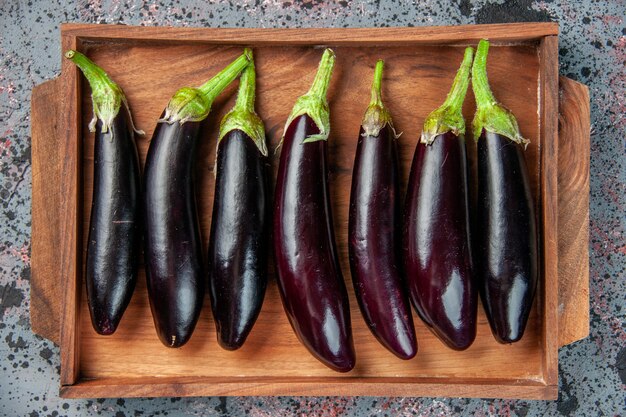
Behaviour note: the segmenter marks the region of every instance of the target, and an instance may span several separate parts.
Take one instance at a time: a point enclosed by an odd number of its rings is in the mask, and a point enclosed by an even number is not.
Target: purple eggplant
[[[168,104],[153,134],[146,161],[144,198],[145,214],[145,256],[146,275],[151,309],[158,336],[164,345],[170,347],[181,347],[188,341],[195,327],[202,305],[206,285],[202,260],[202,248],[195,194],[195,168],[197,144],[203,120],[207,117],[214,99],[234,80],[250,61],[250,53],[247,51],[216,76],[198,88],[185,87],[177,91]]]
[[[410,174],[405,207],[404,248],[405,267],[412,301],[420,317],[447,346],[459,350],[467,349],[473,342],[476,336],[477,290],[473,276],[473,271],[470,234],[470,216],[468,194],[468,165],[464,137],[465,125],[462,113],[462,106],[468,86],[473,54],[473,48],[467,48],[460,68],[456,76],[451,90],[443,105],[431,113],[425,121],[421,138],[416,148]]]
[[[132,296],[137,281],[137,262],[140,233],[140,169],[131,115],[124,92],[108,76],[103,70],[81,53],[69,49],[64,55],[79,67],[91,86],[94,116],[89,126],[90,131],[95,132],[93,197],[91,210],[85,273],[88,303],[93,327],[98,334],[109,335],[115,332]]]
[[[494,336],[501,343],[514,343],[522,338],[529,316],[537,284],[538,265],[536,220],[528,172],[523,152],[529,141],[521,136],[517,121],[512,113],[496,101],[490,89],[485,65],[490,42],[482,39],[478,46],[472,70],[472,83],[477,105],[477,109],[473,123],[474,136],[477,141],[477,161],[478,175],[476,261],[482,301]]]
[[[255,69],[252,60],[242,74],[236,106],[222,120],[217,150],[215,194],[208,257],[208,275],[211,304],[219,345],[228,350],[235,350],[242,346],[256,321],[262,305],[267,283],[267,261],[269,253],[268,243],[271,207],[268,186],[268,155],[263,122],[254,111],[255,91]]]
[[[409,301],[405,292],[402,274],[401,247],[401,221],[399,175],[399,163],[395,133],[390,114],[382,103],[381,88],[383,61],[379,60],[376,66],[372,88],[372,98],[363,120],[358,141],[352,180],[349,221],[349,253],[353,284],[361,312],[370,330],[382,345],[401,359],[410,359],[416,355],[417,345]]]
[[[340,268],[333,229],[327,170],[327,141],[330,129],[329,113],[326,95],[335,59],[334,53],[328,48],[324,53],[313,84],[308,93],[298,99],[289,117],[285,128],[275,191],[273,238],[278,284],[285,311],[298,338],[316,358],[331,369],[341,372],[347,372],[355,366],[355,360],[347,292]]]

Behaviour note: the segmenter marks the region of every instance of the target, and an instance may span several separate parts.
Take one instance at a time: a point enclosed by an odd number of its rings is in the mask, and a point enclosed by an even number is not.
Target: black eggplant
[[[416,355],[417,345],[409,301],[405,291],[402,273],[401,242],[402,234],[399,177],[399,163],[395,133],[390,114],[382,103],[381,88],[383,61],[379,60],[376,66],[372,88],[372,98],[364,117],[358,140],[352,179],[349,221],[349,253],[353,284],[361,312],[370,330],[382,345],[401,359],[410,359]]]
[[[489,47],[489,41],[480,40],[472,70],[472,83],[477,105],[473,128],[477,144],[478,190],[477,201],[477,241],[476,261],[482,301],[494,336],[500,343],[514,343],[522,338],[529,316],[537,283],[538,265],[536,221],[529,177],[523,151],[529,141],[521,136],[516,119],[510,111],[497,102],[490,89],[486,71],[486,60]]]
[[[465,146],[465,122],[461,111],[468,87],[474,49],[466,47],[464,57],[449,94],[442,106],[429,114],[425,121],[421,137],[415,149],[406,197],[404,239],[404,259],[412,302],[420,317],[445,344],[454,349],[467,349],[476,337],[477,290],[473,276],[470,228],[469,194],[467,154]]]
[[[473,48],[466,48],[463,61],[444,104],[426,118],[421,138],[416,147],[410,175],[405,207],[404,258],[411,299],[420,317],[445,344],[454,349],[461,350],[468,348],[476,337],[477,291],[473,275],[470,229],[468,166],[464,136],[465,124],[462,113],[462,107],[468,86],[473,55]]]
[[[298,99],[286,123],[275,191],[273,238],[278,284],[284,307],[292,327],[300,340],[317,359],[330,368],[340,372],[347,372],[355,366],[355,360],[347,292],[339,263],[333,229],[326,158],[328,137],[330,129],[329,113],[326,95],[335,59],[334,53],[328,48],[324,53],[313,84],[308,93]]]
[[[222,120],[217,149],[215,193],[208,256],[208,278],[212,312],[216,326],[218,342],[224,349],[235,350],[242,346],[256,321],[261,308],[267,283],[267,260],[269,253],[268,241],[271,209],[268,188],[268,154],[263,123],[254,110],[255,92],[255,69],[252,61],[242,73],[236,106]]]
[[[132,120],[126,97],[120,87],[113,82],[103,70],[81,53],[69,49],[64,56],[73,61],[80,69],[91,86],[94,117],[89,125],[90,131],[95,132],[93,197],[91,210],[85,274],[88,303],[92,324],[97,333],[107,336],[114,333],[131,298],[136,284],[138,248],[140,236],[140,170]]]
[[[202,248],[195,194],[195,168],[197,143],[203,120],[207,117],[214,99],[234,80],[250,61],[250,52],[246,51],[216,76],[198,88],[185,87],[177,91],[170,101],[157,125],[150,144],[146,161],[144,198],[145,214],[145,264],[150,304],[157,333],[163,344],[169,347],[181,347],[188,341],[194,329],[201,309],[206,284],[202,259]]]

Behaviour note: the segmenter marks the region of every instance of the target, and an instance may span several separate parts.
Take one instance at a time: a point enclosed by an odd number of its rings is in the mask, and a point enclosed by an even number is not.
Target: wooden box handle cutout
[[[560,81],[559,123],[558,194],[559,266],[559,345],[563,346],[586,337],[589,332],[589,259],[588,252],[590,121],[589,96],[587,86],[561,76]],[[60,283],[64,274],[55,249],[63,239],[64,232],[58,220],[61,216],[59,203],[64,197],[55,185],[61,183],[60,172],[65,157],[61,152],[65,133],[62,126],[58,126],[58,115],[63,114],[66,104],[60,97],[65,97],[59,89],[64,85],[58,77],[33,88],[31,107],[31,121],[33,180],[32,205],[32,229],[31,326],[34,333],[59,344],[62,289]]]

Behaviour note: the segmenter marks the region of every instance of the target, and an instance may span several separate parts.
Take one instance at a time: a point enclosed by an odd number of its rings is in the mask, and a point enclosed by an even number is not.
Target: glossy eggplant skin
[[[404,246],[404,259],[411,300],[421,318],[446,345],[457,350],[467,349],[473,342],[476,336],[477,290],[473,277],[470,228],[470,215],[468,197],[468,170],[465,140],[450,132],[436,136],[431,145],[418,143],[414,156],[408,186],[405,209]]]
[[[354,288],[361,312],[369,328],[382,345],[401,359],[409,359],[415,356],[417,349],[416,337],[408,298],[406,294],[402,275],[401,242],[402,231],[399,178],[399,163],[395,135],[388,123],[379,132],[377,136],[364,136],[364,131],[362,127],[359,136],[352,179],[349,221],[349,256]]]
[[[355,357],[351,327],[348,296],[338,259],[334,235],[327,177],[327,144],[325,140],[308,143],[301,143],[307,136],[318,134],[319,129],[310,117],[305,114],[294,119],[287,128],[282,147],[275,192],[273,238],[278,284],[284,307],[296,335],[315,357],[328,367],[340,372],[347,372],[355,366]]]
[[[267,261],[269,254],[268,244],[271,208],[269,196],[268,177],[268,160],[259,150],[252,139],[241,130],[235,129],[226,134],[218,144],[216,183],[208,257],[209,287],[212,311],[216,325],[219,345],[228,350],[235,350],[242,346],[256,321],[263,302],[267,281]]]
[[[93,326],[98,334],[109,335],[115,332],[123,314],[129,303],[136,284],[138,248],[140,236],[140,195],[141,191],[139,162],[136,146],[128,112],[123,107],[115,117],[108,132],[102,132],[102,123],[99,118],[96,125],[94,156],[94,174],[93,193],[87,249],[86,270],[86,283],[89,308]]]
[[[145,184],[144,196],[145,212],[145,250],[144,255],[150,304],[158,336],[164,345],[170,347],[181,347],[189,340],[198,319],[204,297],[205,283],[202,261],[202,249],[196,204],[195,185],[195,155],[201,122],[186,122],[181,125],[178,121],[171,124],[164,122],[158,123],[152,138],[146,161],[144,178]]]
[[[522,147],[505,136],[483,130],[477,144],[478,178],[477,219],[477,245],[476,260],[482,300],[494,337],[501,343],[514,343],[522,338],[530,312],[537,283],[537,232],[533,201],[527,169]]]

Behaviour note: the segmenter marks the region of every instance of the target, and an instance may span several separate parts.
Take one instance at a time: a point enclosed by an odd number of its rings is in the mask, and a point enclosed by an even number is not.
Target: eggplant
[[[410,172],[405,208],[404,245],[404,258],[411,299],[417,313],[435,335],[449,347],[456,350],[466,350],[473,342],[476,336],[477,288],[474,280],[471,248],[468,167],[466,147],[464,138],[465,124],[462,113],[462,107],[468,87],[474,48],[466,48],[463,61],[454,80],[451,90],[443,104],[426,118],[421,136],[416,148]]]
[[[276,182],[273,224],[273,242],[278,284],[284,308],[295,334],[314,357],[333,370],[345,373],[356,365],[351,326],[348,296],[339,263],[334,235],[328,182],[327,141],[330,129],[329,111],[326,96],[335,59],[333,51],[327,48],[323,55],[314,81],[308,93],[298,99],[286,123],[282,141],[282,149]]]
[[[522,338],[529,316],[537,284],[538,265],[537,230],[533,199],[528,172],[523,152],[529,141],[522,137],[515,116],[495,99],[489,86],[486,69],[486,60],[489,47],[489,41],[480,40],[472,69],[472,84],[477,106],[473,124],[474,137],[477,141],[477,168],[478,174],[476,260],[481,297],[493,335],[498,342],[507,344],[518,341]]]
[[[132,296],[137,280],[137,262],[140,233],[140,170],[134,132],[143,133],[135,130],[126,97],[120,87],[98,66],[84,55],[74,50],[65,52],[65,57],[75,63],[85,76],[92,90],[93,118],[89,125],[89,131],[95,132],[93,193],[87,249],[85,275],[88,303],[93,329],[101,335],[110,335],[115,332]]]
[[[235,350],[242,346],[250,332],[260,312],[267,284],[267,263],[269,249],[268,245],[271,207],[269,196],[268,167],[269,163],[263,123],[254,110],[255,92],[255,70],[253,60],[242,73],[236,106],[222,119],[217,148],[215,192],[208,255],[208,278],[212,312],[216,327],[218,343],[226,350]]]
[[[410,306],[404,285],[401,253],[402,231],[399,178],[399,162],[395,132],[390,114],[383,104],[381,96],[381,83],[384,63],[380,59],[376,65],[370,103],[364,116],[358,140],[352,179],[349,219],[349,255],[353,284],[360,310],[371,332],[383,346],[401,359],[411,359],[417,352],[417,344]]]
[[[171,99],[158,122],[151,141],[146,161],[144,178],[145,236],[145,248],[144,253],[149,300],[156,330],[159,338],[164,345],[170,347],[181,347],[189,340],[197,322],[202,305],[206,285],[202,257],[202,244],[198,220],[195,189],[195,169],[197,144],[203,122],[208,115],[214,99],[234,80],[250,61],[250,52],[246,51],[217,75],[198,88],[184,87],[177,91]]]

